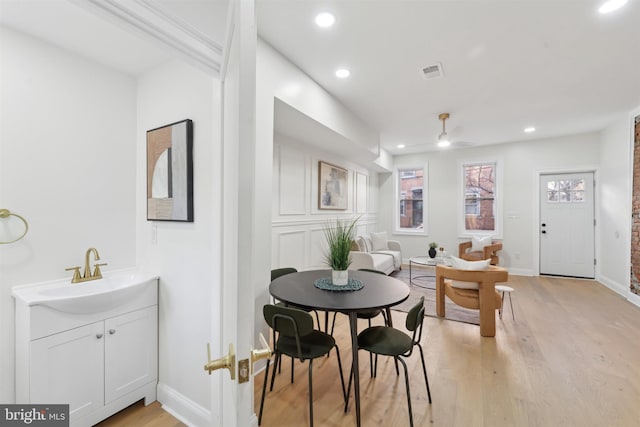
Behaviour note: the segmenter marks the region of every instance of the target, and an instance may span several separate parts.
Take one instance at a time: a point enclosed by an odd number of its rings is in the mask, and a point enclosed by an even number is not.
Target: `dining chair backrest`
[[[272,281],[282,276],[293,273],[297,272],[297,268],[288,267],[284,267],[286,268],[280,268],[271,270],[271,281]]]
[[[302,310],[291,307],[280,306],[268,304],[263,307],[264,318],[268,325],[275,331],[285,336],[304,336],[310,334],[314,328],[313,320],[310,314]]]
[[[412,338],[414,343],[419,342],[421,338],[424,315],[425,310],[424,307],[424,297],[421,297],[419,301],[410,309],[407,315],[405,325],[408,330],[413,332],[413,336]],[[416,340],[416,334],[418,335]]]
[[[301,343],[301,337],[308,335],[313,331],[313,320],[310,314],[304,311],[295,308],[268,304],[263,307],[263,313],[266,323],[273,329],[273,342],[276,343],[276,350],[278,350],[278,342],[276,339],[276,331],[280,336],[293,337],[295,340],[297,352],[297,356],[300,360],[304,360],[303,349]]]

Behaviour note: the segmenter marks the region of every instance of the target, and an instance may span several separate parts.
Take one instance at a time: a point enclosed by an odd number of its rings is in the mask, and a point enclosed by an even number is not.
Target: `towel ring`
[[[0,218],[7,218],[10,216],[14,216],[20,219],[24,224],[25,228],[23,233],[17,238],[13,240],[9,241],[0,241],[0,244],[8,244],[13,243],[21,239],[27,234],[29,227],[27,220],[23,217],[17,214],[11,212],[7,209],[0,209]]]

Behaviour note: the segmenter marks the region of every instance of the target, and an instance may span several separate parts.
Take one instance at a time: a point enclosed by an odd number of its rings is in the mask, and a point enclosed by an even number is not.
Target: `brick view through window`
[[[496,180],[496,163],[483,163],[479,164],[463,164],[464,186],[465,231],[495,231],[496,222],[495,213],[496,209],[495,196],[496,190],[495,186]]]
[[[399,197],[399,226],[400,230],[423,230],[423,191],[424,185],[423,176],[424,174],[423,169],[405,169],[398,171],[399,183],[399,187],[398,191]]]

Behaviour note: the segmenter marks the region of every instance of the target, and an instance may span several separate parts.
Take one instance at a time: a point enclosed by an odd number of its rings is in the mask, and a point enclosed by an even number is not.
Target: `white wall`
[[[220,294],[221,285],[218,274],[220,270],[220,207],[221,181],[220,100],[219,81],[184,63],[172,62],[143,75],[138,79],[137,174],[136,216],[138,231],[138,259],[140,267],[157,272],[160,276],[159,331],[159,379],[158,400],[194,425],[206,425],[210,422],[211,378],[203,370],[206,353],[205,343],[212,342],[212,349],[216,349],[220,342],[219,331],[211,329],[211,315],[220,311],[220,305],[215,303],[215,296]],[[146,130],[188,118],[192,119],[194,127],[193,151],[194,167],[194,222],[146,222]]]
[[[83,265],[85,251],[90,247],[96,247],[107,264],[103,271],[133,267],[135,263],[136,133],[136,97],[135,80],[131,77],[111,70],[53,46],[0,26],[0,208],[7,208],[25,217],[30,223],[29,234],[18,242],[0,247],[0,403],[14,402],[14,304],[9,292],[14,285],[71,277],[71,273],[63,270],[67,267]]]
[[[601,250],[597,270],[599,274],[598,280],[621,294],[626,294],[629,286],[630,262],[631,200],[630,175],[632,159],[630,155],[632,140],[632,125],[626,116],[619,119],[601,132],[600,137],[601,141],[600,160],[601,170],[599,186],[600,203],[598,207],[600,222],[600,244]]]
[[[256,102],[256,133],[257,149],[255,161],[255,172],[258,179],[256,189],[256,208],[268,210],[271,206],[272,194],[274,134],[274,99],[277,98],[350,141],[356,146],[371,152],[378,149],[378,133],[369,127],[308,76],[265,42],[258,38],[256,65],[257,69]],[[255,267],[256,271],[264,272],[264,281],[255,288],[255,331],[266,333],[267,329],[262,315],[262,306],[269,301],[268,289],[271,258],[271,227],[263,222],[255,229],[256,239],[262,245],[259,249],[263,257]],[[265,216],[265,220],[270,222],[271,216]]]
[[[359,217],[357,233],[363,235],[375,230],[377,203],[377,174],[362,166],[346,160],[336,153],[327,152],[280,134],[276,134],[273,164],[272,231],[272,268],[291,267],[302,270],[327,268],[324,258],[325,242],[323,227],[325,223],[338,217],[350,219]],[[336,165],[348,170],[348,209],[344,211],[318,210],[318,164],[320,160]]]
[[[459,238],[458,214],[458,164],[462,161],[499,159],[503,164],[503,238],[504,248],[500,255],[500,264],[510,269],[513,273],[529,275],[537,272],[536,263],[537,253],[535,249],[538,236],[536,205],[538,187],[536,174],[541,171],[573,170],[583,167],[591,168],[598,165],[600,154],[599,134],[594,133],[525,142],[519,142],[474,148],[441,151],[416,155],[396,156],[395,167],[404,167],[428,164],[427,234],[418,236],[396,235],[395,239],[401,241],[405,258],[426,253],[428,241],[436,241],[452,254],[457,254],[457,244],[465,239]],[[393,209],[384,209],[385,206],[396,206],[393,174],[380,174],[380,211],[378,216],[380,229],[393,230]]]

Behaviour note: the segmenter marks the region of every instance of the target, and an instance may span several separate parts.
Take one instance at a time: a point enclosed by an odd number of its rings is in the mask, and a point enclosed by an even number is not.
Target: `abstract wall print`
[[[318,169],[319,173],[318,184],[318,208],[326,210],[346,210],[348,207],[348,170],[319,160]]]
[[[176,221],[193,222],[193,160],[192,156],[193,136],[193,122],[189,119],[178,122],[147,131],[147,220]]]

